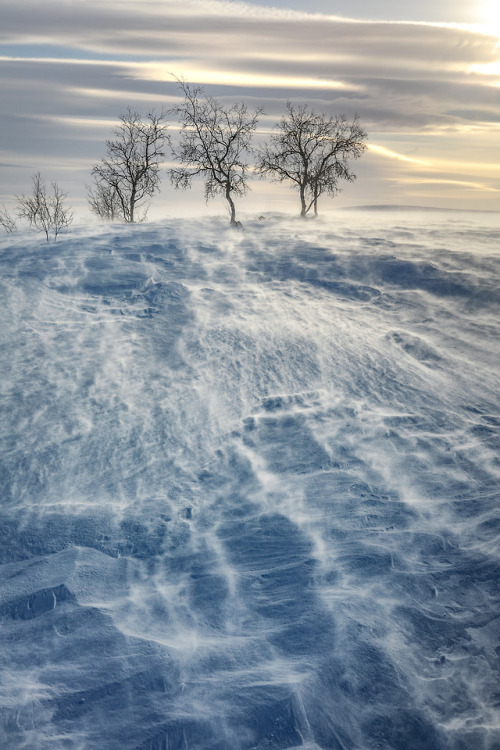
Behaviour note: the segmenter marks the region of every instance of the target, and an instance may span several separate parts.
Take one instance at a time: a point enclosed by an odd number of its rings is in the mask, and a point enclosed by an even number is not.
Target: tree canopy
[[[92,212],[105,219],[121,218],[126,222],[131,223],[144,220],[147,216],[148,200],[158,189],[160,180],[160,165],[165,155],[164,148],[169,139],[167,134],[166,113],[156,114],[150,111],[144,121],[138,113],[129,108],[125,114],[120,115],[120,125],[114,130],[115,140],[106,140],[107,156],[91,169],[95,184],[88,189],[88,200]]]
[[[205,197],[207,201],[217,195],[223,195],[228,203],[231,225],[237,224],[235,207],[233,196],[243,196],[248,190],[248,157],[251,151],[251,141],[262,109],[251,113],[243,102],[227,107],[212,97],[204,95],[203,87],[193,87],[179,79],[179,84],[185,100],[172,111],[178,116],[181,126],[178,146],[172,148],[174,156],[183,166],[171,169],[170,174],[171,181],[176,188],[189,188],[193,178],[199,176],[205,179]]]
[[[317,216],[318,210],[318,199],[323,194],[334,195],[340,191],[339,180],[351,181],[356,178],[349,165],[350,160],[359,158],[364,152],[367,135],[361,127],[357,115],[349,122],[345,115],[331,116],[316,113],[306,105],[296,105],[289,101],[287,105],[287,112],[278,124],[269,140],[258,153],[258,171],[263,175],[268,175],[278,181],[290,181],[299,191],[301,206],[301,216],[305,217],[312,209]]]

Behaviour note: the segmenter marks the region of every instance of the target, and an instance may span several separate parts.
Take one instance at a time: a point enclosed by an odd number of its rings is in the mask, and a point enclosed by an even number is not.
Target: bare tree
[[[13,233],[16,229],[16,225],[15,221],[9,213],[3,204],[0,208],[0,226],[4,226],[3,227],[7,233]]]
[[[92,173],[95,183],[94,187],[88,188],[88,198],[91,211],[103,219],[113,219],[120,218],[129,223],[146,220],[149,200],[159,188],[160,178],[159,172],[161,162],[165,155],[164,146],[169,140],[167,132],[166,113],[149,112],[145,122],[138,113],[129,108],[125,114],[120,115],[120,125],[114,130],[115,140],[106,140],[107,156],[92,168]]]
[[[315,113],[306,105],[297,105],[287,102],[287,112],[277,126],[269,141],[261,150],[258,157],[258,171],[263,175],[269,175],[277,181],[290,181],[299,191],[301,206],[301,216],[304,217],[313,209],[315,216],[318,212],[318,199],[323,194],[334,195],[340,191],[339,180],[353,181],[356,177],[349,167],[349,160],[359,158],[364,152],[367,135],[359,125],[359,120],[356,115],[350,123],[344,115],[333,117]]]
[[[48,242],[51,234],[55,241],[61,231],[72,223],[73,215],[65,204],[67,194],[61,190],[56,182],[51,183],[52,193],[48,193],[47,185],[39,172],[32,177],[33,185],[31,195],[22,195],[17,197],[17,214],[21,219],[25,219],[39,231],[44,232]]]
[[[233,196],[243,196],[249,190],[247,157],[251,150],[250,146],[253,133],[256,128],[261,109],[251,113],[243,102],[226,107],[213,98],[205,95],[203,87],[192,87],[183,81],[177,79],[184,95],[184,101],[173,109],[181,123],[179,146],[172,149],[174,156],[184,166],[170,170],[170,178],[175,187],[185,189],[191,186],[192,177],[202,176],[205,180],[205,197],[207,201],[218,195],[224,196],[228,203],[231,224],[235,226],[239,224],[236,220],[236,212]]]
[[[122,205],[118,193],[112,185],[97,180],[94,186],[87,186],[87,198],[89,205],[91,211],[100,218],[107,221],[115,221],[123,218]]]

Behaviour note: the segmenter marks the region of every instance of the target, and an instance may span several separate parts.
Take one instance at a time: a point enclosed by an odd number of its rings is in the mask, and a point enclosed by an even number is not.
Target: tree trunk
[[[313,189],[313,199],[312,204],[314,211],[314,217],[316,218],[318,215],[318,207],[317,207],[319,195],[320,195],[320,190],[317,178],[313,183],[314,188]]]
[[[306,218],[307,213],[307,209],[305,197],[305,184],[301,184],[300,187],[301,212],[301,214],[300,214],[302,218]]]
[[[237,225],[236,216],[235,205],[232,199],[231,194],[231,189],[228,183],[226,186],[226,191],[225,196],[228,202],[230,209],[230,222],[232,226]]]
[[[135,197],[135,190],[133,190],[130,198],[129,205],[129,221],[130,223],[134,223],[134,219]]]

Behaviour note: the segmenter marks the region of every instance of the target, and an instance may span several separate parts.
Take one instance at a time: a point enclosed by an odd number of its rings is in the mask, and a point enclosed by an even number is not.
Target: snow
[[[0,243],[2,442],[0,529],[0,747],[46,750],[241,750],[284,749],[491,750],[500,746],[498,705],[499,527],[499,225],[495,216],[382,212],[337,213],[311,222],[269,214],[262,220],[248,218],[241,233],[217,219],[172,220],[148,225],[78,228],[49,244],[30,234],[7,236]]]

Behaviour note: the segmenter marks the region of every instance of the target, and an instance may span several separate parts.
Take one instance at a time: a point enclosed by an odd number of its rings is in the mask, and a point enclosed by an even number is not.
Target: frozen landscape
[[[500,222],[495,214],[339,211],[314,222],[267,214],[263,220],[247,219],[241,233],[221,219],[172,220],[146,225],[77,228],[50,244],[30,233],[0,239],[2,444],[0,527],[0,747],[12,750],[496,750],[500,749],[499,496],[500,461],[499,310]]]

